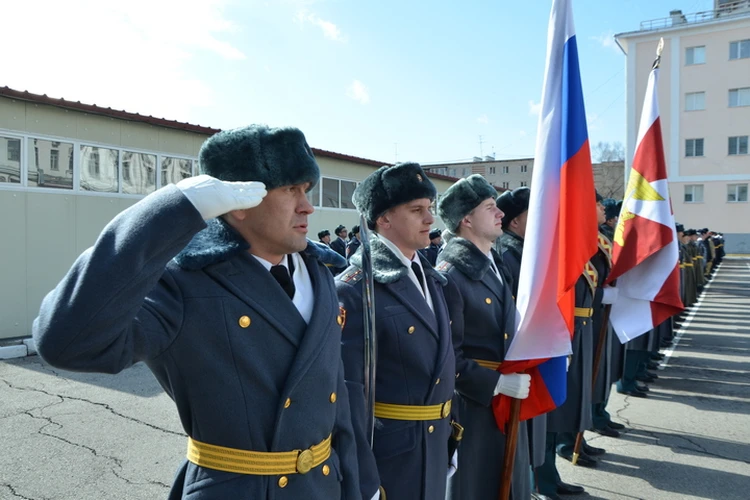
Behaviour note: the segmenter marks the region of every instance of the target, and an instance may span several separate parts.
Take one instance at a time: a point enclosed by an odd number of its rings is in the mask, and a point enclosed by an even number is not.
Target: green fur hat
[[[481,203],[488,198],[496,199],[497,192],[493,186],[482,176],[477,173],[466,178],[460,179],[446,190],[442,196],[438,204],[438,214],[446,225],[449,230],[455,232],[459,226],[462,219],[473,210]]]
[[[279,187],[310,182],[312,187],[319,181],[320,171],[311,149],[307,143],[303,134],[299,129],[290,127],[278,128],[271,128],[265,125],[251,125],[246,127],[222,131],[210,137],[203,144],[199,152],[200,172],[227,181],[262,181],[268,190]]]
[[[358,211],[363,214],[369,223],[374,224],[378,218],[393,207],[419,199],[425,198],[433,200],[438,192],[418,163],[408,162],[389,166],[383,166],[368,176],[358,185],[353,194],[353,202]]]
[[[505,214],[502,221],[502,226],[505,230],[512,220],[528,210],[530,197],[530,188],[526,187],[520,187],[513,190],[509,190],[504,192],[497,198],[496,203],[497,207]]]

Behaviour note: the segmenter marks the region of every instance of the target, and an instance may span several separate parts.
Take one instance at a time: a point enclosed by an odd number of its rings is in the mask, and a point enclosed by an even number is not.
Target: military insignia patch
[[[344,328],[346,320],[346,310],[340,304],[339,309],[339,314],[337,318],[337,322],[342,329]]]

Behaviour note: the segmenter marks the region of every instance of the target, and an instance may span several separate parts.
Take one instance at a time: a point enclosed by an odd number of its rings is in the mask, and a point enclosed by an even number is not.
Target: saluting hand
[[[194,206],[206,221],[234,210],[250,209],[259,205],[267,193],[265,186],[262,182],[238,182],[222,181],[208,175],[201,175],[185,179],[175,184]]]

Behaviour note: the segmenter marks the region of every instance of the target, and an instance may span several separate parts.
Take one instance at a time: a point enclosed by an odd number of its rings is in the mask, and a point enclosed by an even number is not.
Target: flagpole
[[[508,500],[510,492],[518,434],[521,402],[521,399],[511,398],[510,414],[510,418],[507,429],[505,451],[503,463],[501,471],[501,486],[499,500]]]
[[[598,348],[595,357],[593,368],[592,385],[592,395],[595,390],[598,373],[602,358],[604,345],[606,344],[606,339],[608,331],[609,319],[611,309],[611,305],[609,304],[604,307],[603,320],[599,333]],[[571,464],[576,465],[579,457],[583,441],[583,430],[577,433]]]

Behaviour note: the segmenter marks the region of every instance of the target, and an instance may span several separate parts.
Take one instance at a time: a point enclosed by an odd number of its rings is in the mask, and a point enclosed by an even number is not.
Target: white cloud
[[[322,19],[314,13],[307,12],[306,10],[299,10],[295,17],[295,21],[302,25],[308,23],[318,27],[321,29],[325,37],[330,40],[345,43],[346,39],[339,28],[332,22]]]
[[[481,124],[488,124],[489,122],[489,120],[486,114],[484,114],[477,118],[477,122]]]
[[[541,112],[542,106],[540,101],[540,103],[536,103],[532,100],[528,100],[529,110],[529,115],[534,116],[539,116]]]
[[[595,41],[602,47],[606,49],[611,49],[619,53],[620,50],[615,41],[614,32],[609,31],[597,36],[591,36],[590,39]]]
[[[358,80],[354,80],[347,88],[346,95],[350,98],[363,104],[368,104],[370,100],[369,94],[367,88],[362,82]]]
[[[202,53],[213,54],[223,59],[235,61],[247,58],[243,52],[221,37],[238,29],[223,15],[225,0],[130,0],[126,2],[93,2],[89,0],[11,2],[4,6],[4,18],[34,21],[6,23],[0,34],[0,45],[18,49],[6,51],[4,63],[14,70],[5,73],[3,84],[17,89],[156,116],[187,121],[193,108],[213,103],[213,93],[189,66],[192,58]]]

